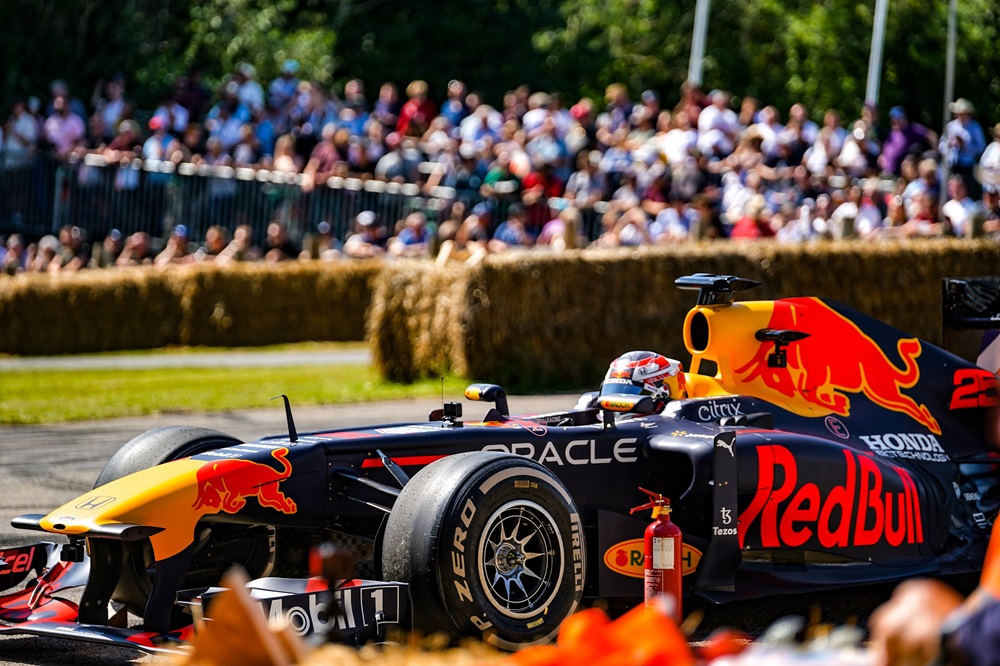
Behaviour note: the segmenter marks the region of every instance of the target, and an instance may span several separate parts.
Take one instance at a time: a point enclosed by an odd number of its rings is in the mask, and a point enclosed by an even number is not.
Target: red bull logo
[[[296,503],[279,489],[278,484],[292,474],[292,465],[287,461],[288,447],[274,449],[271,454],[281,467],[280,471],[264,464],[242,459],[229,459],[210,462],[197,471],[197,498],[192,507],[197,510],[202,508],[229,513],[237,513],[247,504],[247,498],[255,497],[262,507],[269,507],[286,514],[294,514],[297,510]]]
[[[889,359],[878,344],[851,321],[818,299],[799,298],[775,301],[768,328],[799,330],[809,333],[809,337],[789,344],[786,367],[770,367],[766,361],[774,348],[770,342],[761,344],[752,358],[734,371],[737,381],[748,384],[757,383],[790,400],[789,408],[795,411],[795,402],[802,402],[821,409],[827,414],[850,416],[852,394],[862,394],[876,404],[886,409],[905,414],[935,434],[941,434],[940,426],[926,405],[919,404],[903,391],[916,385],[920,377],[920,369],[916,362],[922,351],[921,342],[915,338],[900,338],[896,347],[903,366],[899,368]]]
[[[880,467],[873,458],[845,449],[846,469],[843,483],[823,492],[815,482],[799,483],[797,461],[788,449],[779,445],[758,446],[758,475],[757,490],[751,502],[738,518],[739,547],[744,548],[750,526],[758,524],[761,548],[797,548],[816,542],[825,549],[870,546],[883,542],[893,547],[924,542],[918,491],[912,478],[904,469]],[[883,474],[890,469],[899,479]],[[893,485],[901,491],[892,492]]]
[[[644,539],[640,538],[616,543],[605,552],[603,559],[604,565],[613,571],[622,575],[634,578],[644,578]],[[683,542],[681,559],[682,565],[682,575],[687,576],[696,570],[703,553],[698,549]]]

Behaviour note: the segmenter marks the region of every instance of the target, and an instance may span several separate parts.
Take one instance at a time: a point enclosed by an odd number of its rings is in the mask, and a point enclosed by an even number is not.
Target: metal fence
[[[31,239],[55,233],[65,224],[84,228],[91,239],[101,238],[114,228],[126,234],[144,230],[154,239],[164,239],[176,224],[186,224],[193,239],[201,239],[209,226],[217,224],[233,229],[242,223],[252,227],[256,243],[264,240],[267,225],[275,219],[284,223],[294,239],[315,229],[320,221],[327,221],[341,240],[348,234],[355,215],[369,209],[390,226],[416,209],[426,212],[429,218],[440,221],[446,217],[455,201],[464,203],[468,212],[482,202],[490,207],[494,224],[505,219],[508,205],[519,197],[514,183],[487,199],[479,191],[437,187],[425,194],[418,185],[335,177],[310,192],[302,191],[302,175],[272,171],[128,159],[112,164],[103,156],[91,154],[78,161],[62,162],[45,153],[24,160],[10,161],[0,151],[0,234],[20,233]],[[584,216],[587,233],[599,232],[596,212]]]

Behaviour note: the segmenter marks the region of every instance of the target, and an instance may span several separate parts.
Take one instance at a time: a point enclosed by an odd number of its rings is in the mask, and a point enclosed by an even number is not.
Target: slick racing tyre
[[[386,525],[382,553],[384,579],[409,583],[415,628],[424,633],[443,631],[453,635],[478,636],[502,649],[511,650],[552,639],[562,621],[577,609],[582,596],[585,567],[585,552],[581,522],[574,501],[558,479],[543,466],[527,458],[495,452],[469,452],[443,458],[424,468],[406,484],[392,509]]]
[[[252,578],[266,576],[274,562],[274,532],[270,527],[220,524],[199,524],[195,539],[196,549],[184,585],[185,589],[217,585],[223,574],[234,564],[241,564]],[[238,439],[215,430],[184,426],[165,426],[142,433],[125,444],[110,458],[98,477],[95,487],[150,467],[207,451],[241,443]],[[123,572],[111,599],[126,605],[135,615],[142,615],[152,588],[153,552],[148,539],[127,544],[101,539],[91,539],[91,548],[127,547]]]

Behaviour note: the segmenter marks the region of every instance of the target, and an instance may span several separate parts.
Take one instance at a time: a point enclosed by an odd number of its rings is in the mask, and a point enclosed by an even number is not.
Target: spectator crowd
[[[292,174],[305,194],[335,175],[416,184],[428,197],[442,191],[475,192],[483,202],[467,207],[457,199],[435,216],[417,210],[386,220],[367,210],[356,216],[350,233],[339,239],[325,221],[301,234],[278,220],[269,223],[264,246],[256,247],[250,230],[225,219],[213,220],[203,238],[194,239],[181,219],[163,244],[142,231],[126,236],[113,229],[104,239],[89,239],[85,230],[71,225],[31,243],[12,233],[0,249],[0,268],[5,273],[70,271],[90,267],[216,261],[364,258],[384,255],[475,261],[490,253],[541,247],[553,249],[675,244],[704,239],[765,239],[797,243],[823,239],[1000,235],[1000,122],[987,133],[968,99],[959,98],[950,105],[951,119],[941,135],[909,118],[904,107],[892,107],[884,119],[872,104],[848,122],[832,109],[814,117],[801,102],[784,111],[748,96],[735,103],[728,92],[685,85],[670,106],[652,89],[635,98],[623,84],[608,85],[603,100],[564,101],[560,95],[521,87],[506,93],[496,107],[456,79],[439,92],[417,79],[402,89],[384,82],[371,99],[362,80],[347,81],[340,95],[301,75],[298,62],[287,60],[274,81],[258,82],[254,66],[241,63],[213,94],[195,71],[180,76],[150,115],[136,113],[121,74],[99,82],[87,104],[73,95],[63,81],[53,81],[46,103],[35,97],[14,100],[0,134],[0,168],[17,169],[44,150],[67,162],[97,153],[113,164],[125,158],[272,170]],[[600,221],[588,235],[583,220]],[[510,205],[495,205],[501,194]]]

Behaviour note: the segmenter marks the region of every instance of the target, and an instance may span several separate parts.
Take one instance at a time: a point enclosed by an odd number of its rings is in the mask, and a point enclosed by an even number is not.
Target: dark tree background
[[[531,89],[563,92],[569,102],[584,94],[599,100],[609,82],[624,82],[635,95],[647,88],[659,90],[667,106],[676,101],[687,71],[696,0],[128,0],[8,0],[0,5],[0,113],[6,113],[13,95],[46,95],[50,81],[60,77],[68,82],[74,95],[87,102],[97,82],[119,71],[126,76],[129,94],[141,109],[152,109],[177,74],[197,68],[214,87],[243,60],[255,64],[262,84],[274,77],[283,59],[295,58],[302,63],[301,75],[338,89],[348,78],[361,78],[372,97],[384,80],[404,86],[415,77],[427,80],[438,99],[450,78],[460,78],[496,105],[505,91],[526,83]],[[845,123],[857,116],[864,97],[875,1],[839,0],[712,0],[703,87],[728,89],[737,96],[752,95],[785,111],[795,101],[804,102],[817,120],[827,107],[839,110]],[[912,117],[938,128],[942,121],[948,0],[889,0],[880,107],[904,104]],[[972,99],[984,124],[1000,121],[1000,6],[993,0],[960,0],[955,95]]]

